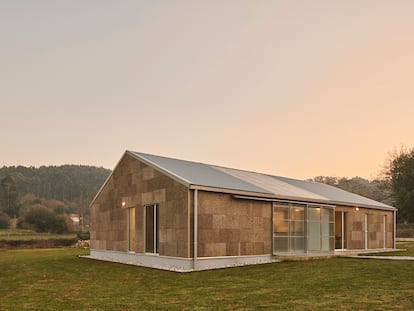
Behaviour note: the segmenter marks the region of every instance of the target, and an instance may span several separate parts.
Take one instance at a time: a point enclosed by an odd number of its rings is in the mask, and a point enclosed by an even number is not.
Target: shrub
[[[56,215],[49,209],[40,205],[36,205],[31,207],[29,211],[24,215],[24,223],[23,227],[32,227],[38,232],[42,232],[63,233],[68,232],[68,227],[67,222],[65,216],[61,215]]]
[[[397,237],[404,238],[414,238],[414,229],[397,229]]]
[[[8,229],[10,225],[9,224],[10,219],[8,215],[4,214],[1,214],[0,217],[0,229]]]
[[[79,240],[89,240],[90,238],[90,232],[88,231],[84,232],[78,232],[77,235]]]

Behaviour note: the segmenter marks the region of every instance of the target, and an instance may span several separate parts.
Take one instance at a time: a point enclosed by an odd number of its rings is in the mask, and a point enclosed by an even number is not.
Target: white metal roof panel
[[[221,167],[216,168],[226,173],[246,181],[257,186],[265,189],[272,193],[272,194],[287,197],[292,197],[307,198],[317,200],[324,200],[328,199],[325,197],[284,181],[276,179],[271,176],[259,173]]]
[[[361,206],[372,206],[384,208],[392,208],[392,207],[377,201],[355,194],[341,189],[333,186],[321,183],[316,182],[299,180],[283,177],[276,176],[272,176],[272,178],[282,181],[309,191],[324,197],[331,201],[339,203],[342,202],[347,204],[351,204]]]
[[[190,184],[194,185],[227,189],[272,194],[272,193],[265,189],[233,176],[215,168],[211,165],[159,156],[128,151],[138,157],[148,161],[159,167],[159,168],[167,171]]]

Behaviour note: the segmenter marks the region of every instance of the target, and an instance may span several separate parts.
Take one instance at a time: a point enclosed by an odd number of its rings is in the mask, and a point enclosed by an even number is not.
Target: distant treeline
[[[46,166],[36,167],[14,166],[0,168],[0,181],[8,175],[12,178],[16,186],[19,197],[23,197],[27,194],[33,194],[38,198],[59,200],[63,202],[81,202],[85,201],[89,203],[105,180],[112,171],[101,167],[78,165],[64,165],[62,166]]]
[[[392,189],[391,184],[389,180],[383,179],[368,180],[360,177],[347,178],[343,177],[337,178],[338,177],[322,176],[318,176],[308,180],[328,184],[337,187],[346,191],[360,195],[391,206],[394,204],[392,193]]]

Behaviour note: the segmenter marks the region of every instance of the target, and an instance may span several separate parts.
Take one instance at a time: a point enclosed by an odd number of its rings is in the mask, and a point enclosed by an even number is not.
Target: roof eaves
[[[258,192],[242,190],[226,188],[215,187],[192,184],[189,187],[189,189],[205,191],[211,192],[224,193],[232,194],[245,195],[252,195],[256,196],[260,195],[264,197],[273,197],[274,195],[273,193],[267,192]]]
[[[281,197],[269,198],[260,197],[237,195],[233,195],[234,198],[239,199],[243,199],[261,201],[272,202],[293,203],[305,205],[314,205],[331,207],[335,207],[335,205],[319,202],[314,202],[303,200],[301,201],[296,199],[290,198],[279,198]]]
[[[304,204],[321,204],[333,206],[338,206],[357,207],[373,209],[377,209],[391,211],[397,211],[396,207],[388,206],[381,206],[373,205],[359,204],[348,202],[344,202],[328,200],[317,200],[309,198],[302,197],[284,196],[277,195],[269,196],[263,196],[258,193],[253,194],[244,192],[241,196],[240,193],[233,193],[237,199],[238,198],[256,200],[270,201],[285,200],[294,202],[298,202]]]
[[[384,203],[384,206],[376,205],[362,204],[358,203],[346,202],[336,201],[330,200],[331,204],[346,206],[360,207],[364,208],[375,209],[385,210],[392,211],[397,211],[397,209],[395,207],[386,205]]]

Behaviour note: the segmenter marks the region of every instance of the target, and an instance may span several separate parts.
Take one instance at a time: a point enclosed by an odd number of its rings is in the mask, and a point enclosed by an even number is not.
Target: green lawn
[[[69,248],[41,249],[0,251],[0,310],[254,310],[414,310],[414,262],[375,260],[361,260],[342,258],[296,262],[289,262],[189,273],[178,273],[79,258],[78,255],[87,254],[87,250]]]
[[[401,252],[396,252],[392,253],[393,255],[400,256],[410,256],[414,257],[414,243],[402,243],[397,245],[397,248],[405,249],[405,251]]]
[[[398,243],[397,246],[398,249],[403,249],[400,251],[391,252],[377,253],[361,254],[361,256],[407,256],[414,257],[414,243],[410,242],[408,243]]]

